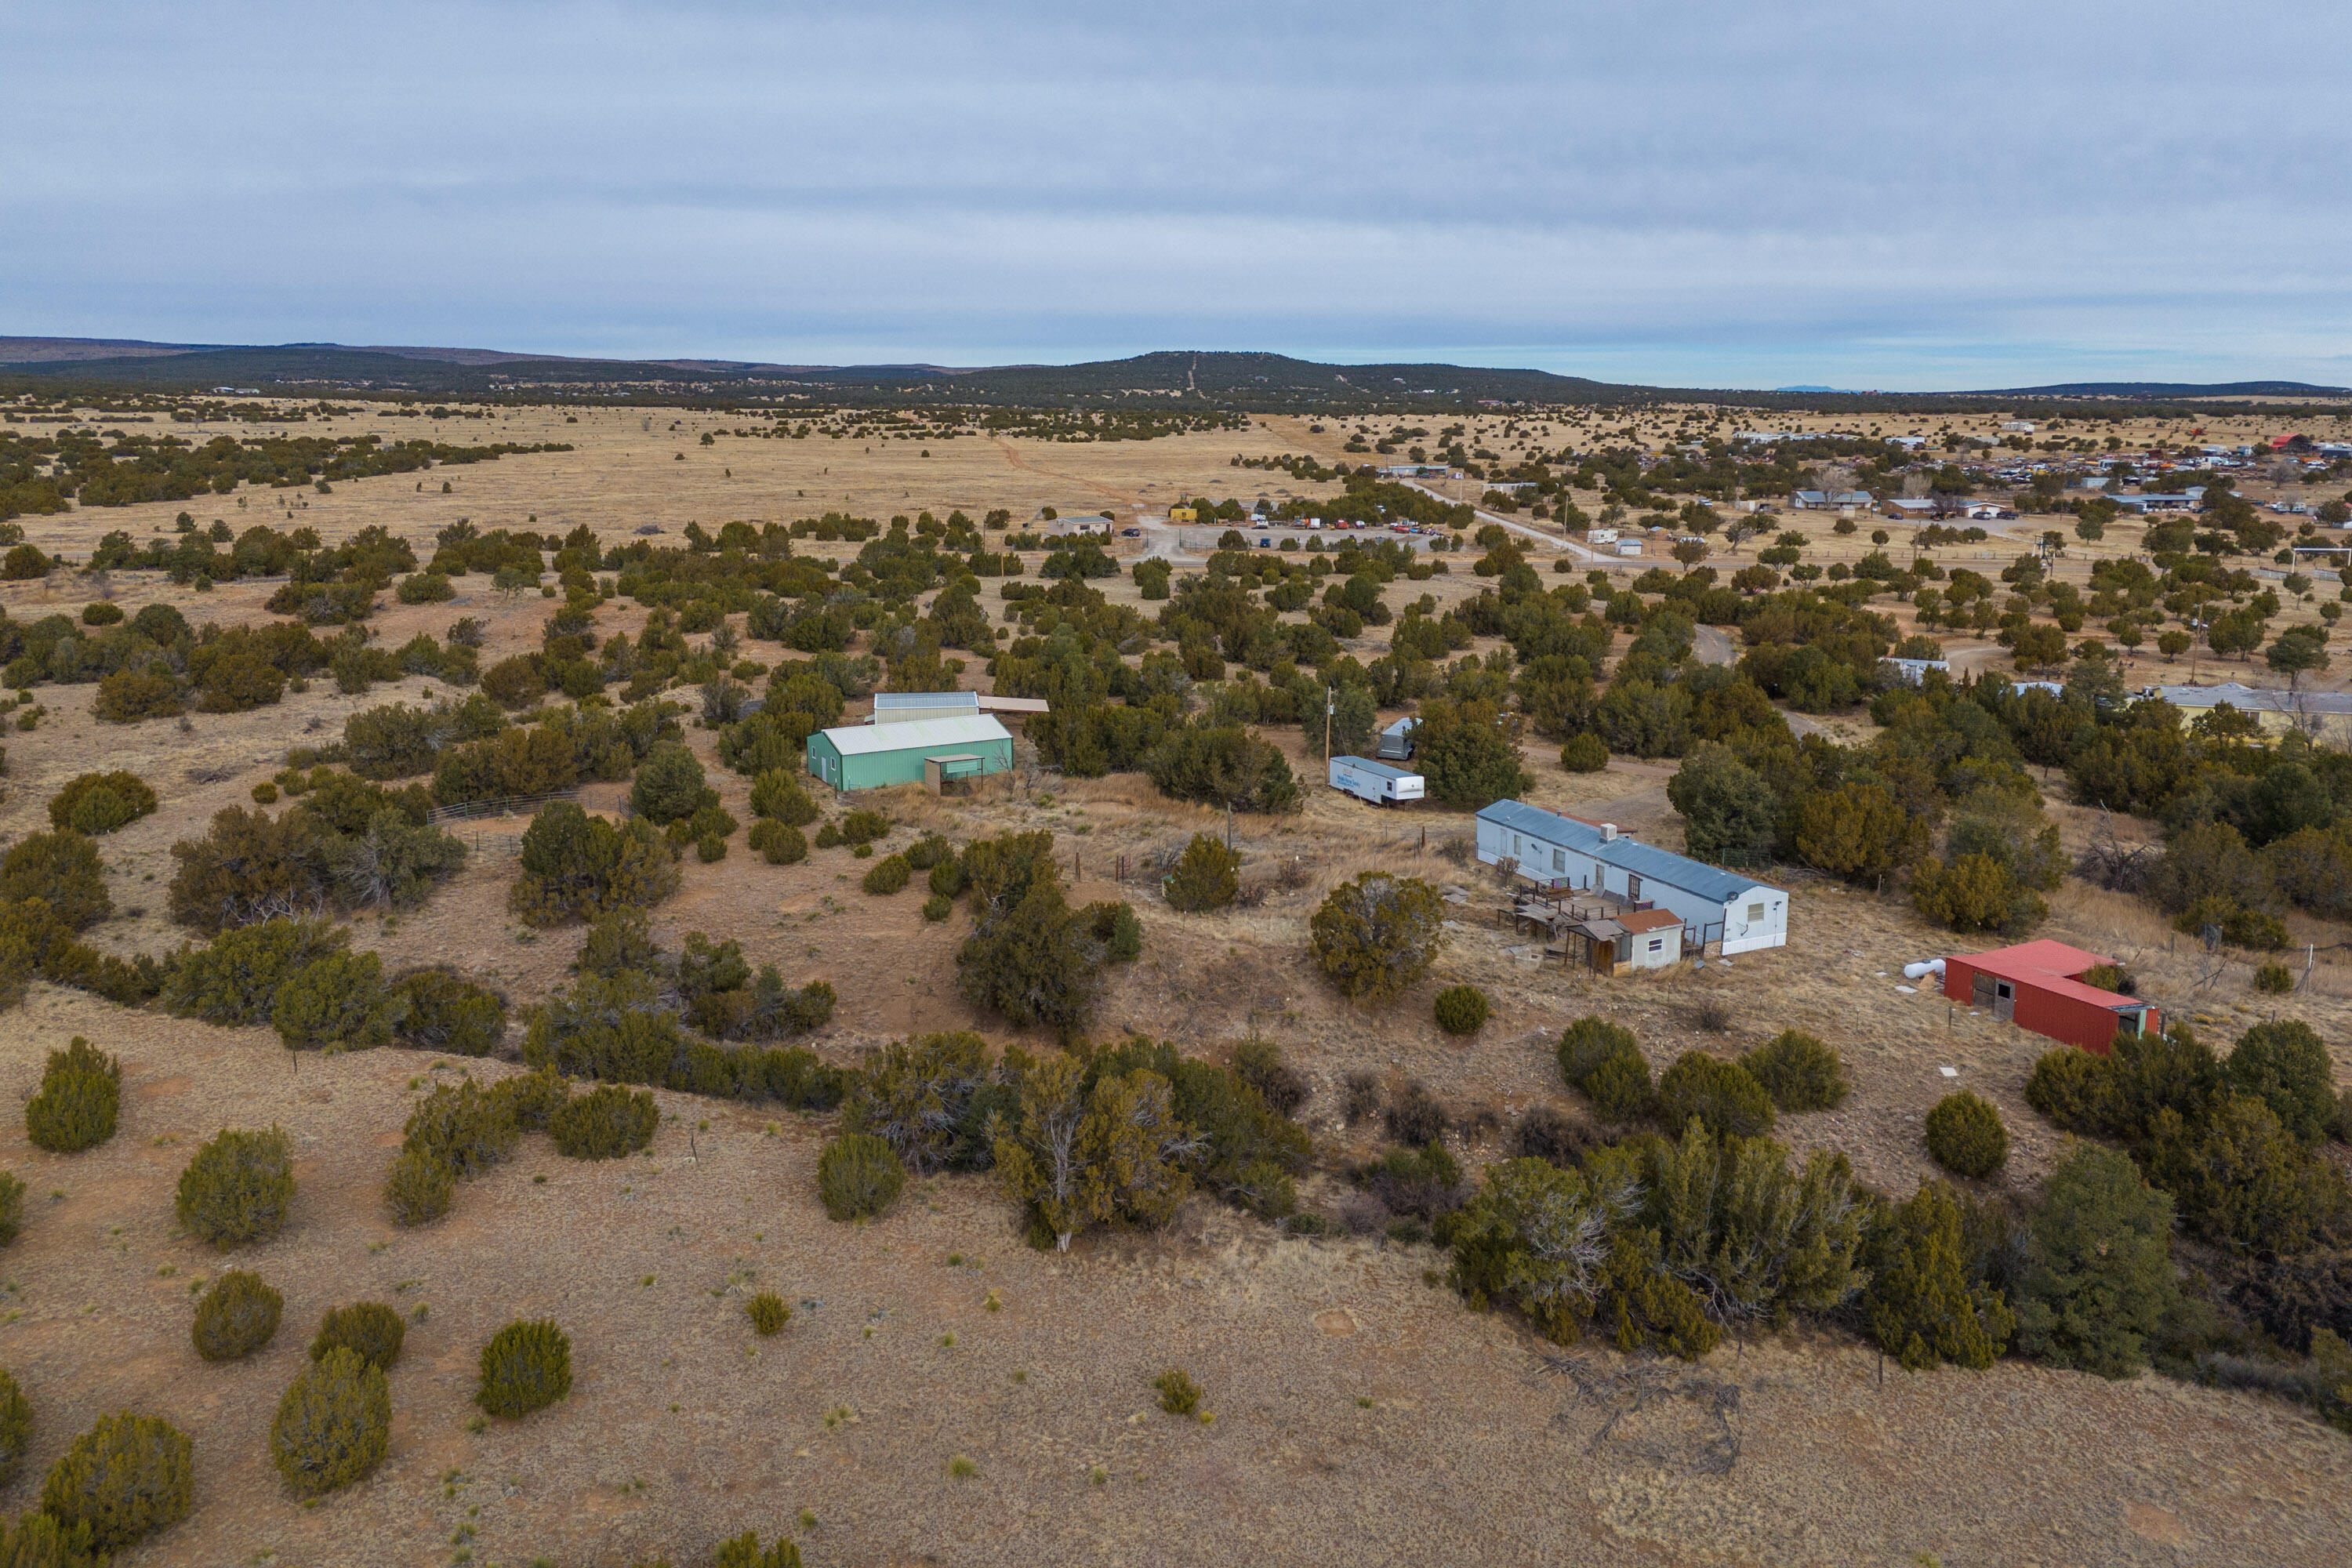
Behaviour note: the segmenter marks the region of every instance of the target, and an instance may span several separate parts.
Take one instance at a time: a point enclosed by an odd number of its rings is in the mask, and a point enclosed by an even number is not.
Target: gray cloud
[[[1729,385],[1818,379],[1895,388],[2097,375],[2352,377],[2342,70],[2352,24],[2343,7],[2274,0],[2222,16],[2189,4],[1780,4],[1076,6],[472,4],[371,8],[190,4],[0,11],[0,56],[14,62],[0,153],[0,321],[6,331],[223,341],[450,342],[572,353],[970,363],[1081,357],[1171,346],[1267,347],[1339,357],[1459,357],[1623,378]]]

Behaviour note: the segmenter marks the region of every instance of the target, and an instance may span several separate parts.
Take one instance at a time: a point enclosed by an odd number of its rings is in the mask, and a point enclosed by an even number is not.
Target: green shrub
[[[421,1149],[446,1164],[456,1176],[471,1178],[510,1158],[520,1133],[510,1100],[479,1089],[470,1079],[457,1084],[440,1084],[412,1111],[404,1130],[404,1149]]]
[[[1373,871],[1335,888],[1310,920],[1310,951],[1326,974],[1349,999],[1381,1001],[1398,995],[1425,974],[1444,944],[1444,904],[1435,889],[1422,879]]]
[[[1154,1380],[1152,1386],[1159,1391],[1160,1408],[1166,1413],[1181,1416],[1191,1416],[1198,1413],[1203,1393],[1184,1370],[1177,1368],[1166,1371]]]
[[[32,1406],[12,1374],[0,1369],[0,1487],[14,1483],[34,1435],[35,1423]],[[10,1563],[4,1550],[0,1551],[0,1563]]]
[[[2147,1180],[2172,1197],[2184,1229],[2210,1242],[2242,1252],[2283,1257],[2343,1242],[2352,1226],[2352,1193],[2336,1165],[2312,1152],[2288,1131],[2266,1102],[2252,1096],[2231,1092],[2200,1117],[2168,1109],[2157,1113],[2139,1149]]]
[[[0,1247],[12,1244],[21,1232],[26,1188],[24,1184],[11,1173],[0,1172]]]
[[[37,898],[47,902],[52,914],[72,931],[80,931],[111,912],[112,903],[104,885],[104,868],[94,842],[78,832],[31,833],[0,857],[0,904]]]
[[[922,907],[922,912],[926,921],[935,922],[946,921],[952,912],[954,906],[952,899],[934,894],[927,898]]]
[[[824,1148],[818,1163],[818,1193],[831,1219],[846,1222],[879,1216],[895,1203],[905,1183],[905,1170],[890,1144],[879,1136],[852,1132],[836,1138]]]
[[[792,1310],[781,1297],[772,1291],[762,1291],[752,1297],[746,1306],[746,1311],[757,1333],[762,1336],[771,1336],[781,1331],[791,1320]]]
[[[455,1173],[427,1148],[405,1148],[393,1160],[384,1192],[386,1206],[395,1223],[407,1227],[436,1219],[447,1211],[454,1197]]]
[[[446,601],[455,598],[456,591],[447,575],[428,572],[410,574],[402,578],[395,589],[395,596],[400,604],[415,605]]]
[[[2253,976],[2253,986],[2257,992],[2273,994],[2285,994],[2294,990],[2294,981],[2293,974],[2284,965],[2277,963],[2265,963],[2257,968]]]
[[[1929,1153],[1946,1169],[1964,1177],[1983,1178],[2005,1163],[2009,1139],[1995,1107],[1973,1092],[1964,1090],[1942,1098],[1926,1117],[1925,1134]]]
[[[1163,884],[1163,896],[1171,908],[1186,912],[1201,912],[1230,905],[1237,894],[1240,856],[1218,838],[1196,833]]]
[[[275,1126],[266,1131],[226,1130],[201,1146],[182,1174],[177,1186],[175,1210],[180,1224],[196,1239],[225,1248],[276,1235],[284,1226],[297,1187],[290,1168],[290,1139]]]
[[[586,1094],[568,1100],[549,1117],[548,1129],[559,1152],[569,1157],[593,1160],[622,1157],[649,1144],[659,1121],[658,1106],[650,1091],[629,1089],[616,1084],[602,1084]]]
[[[279,987],[291,973],[324,956],[344,951],[350,941],[350,931],[328,921],[280,917],[252,925],[224,930],[206,949],[182,948],[165,984],[162,1000],[172,1013],[226,1026],[270,1022]]]
[[[889,816],[879,808],[861,807],[848,811],[839,821],[838,827],[842,841],[856,846],[869,844],[887,836],[892,825]]]
[[[27,1135],[35,1145],[51,1152],[74,1152],[98,1146],[111,1137],[116,1130],[120,1105],[120,1063],[90,1047],[85,1038],[74,1036],[66,1050],[50,1052],[39,1091],[26,1106]]]
[[[1833,1109],[1843,1103],[1849,1094],[1849,1084],[1838,1053],[1818,1038],[1797,1030],[1789,1030],[1739,1058],[1739,1064],[1764,1088],[1777,1110],[1793,1113]]]
[[[2025,1253],[2015,1288],[2020,1350],[2038,1360],[2112,1378],[2130,1377],[2145,1364],[2147,1345],[2179,1299],[2169,1252],[2173,1211],[2172,1199],[2146,1184],[2128,1156],[2103,1146],[2084,1143],[2064,1158],[2045,1184],[2041,1205],[2028,1224]]]
[[[797,1544],[780,1535],[766,1552],[760,1551],[756,1531],[746,1531],[743,1535],[719,1542],[713,1562],[713,1568],[802,1568],[803,1561]]]
[[[927,872],[955,858],[955,850],[948,839],[935,833],[925,835],[903,852],[911,869]]]
[[[2254,1025],[2242,1036],[2222,1066],[2231,1086],[2265,1102],[2290,1133],[2309,1147],[2325,1140],[2335,1116],[2336,1097],[2332,1080],[2332,1062],[2326,1046],[2309,1026],[2296,1019]]]
[[[335,952],[322,955],[288,973],[278,986],[272,1002],[271,1021],[289,1049],[314,1048],[334,1052],[369,1048],[387,1044],[392,1039],[396,1015],[395,996],[383,986],[381,957],[373,952]]]
[[[814,844],[816,848],[828,848],[836,847],[844,841],[837,824],[829,820],[822,825],[814,837]]]
[[[711,864],[725,858],[729,847],[725,837],[715,832],[706,832],[694,840],[698,860],[705,864]]]
[[[488,1057],[503,1041],[508,1023],[508,1003],[500,994],[441,969],[420,969],[403,975],[391,986],[391,1010],[397,1019],[394,1037],[404,1047],[472,1058]]]
[[[2024,1096],[2029,1105],[2062,1130],[2095,1135],[2104,1131],[2107,1123],[2108,1068],[2106,1059],[2073,1046],[2063,1046],[2043,1053],[2037,1060],[2025,1086]]]
[[[1720,1060],[1696,1051],[1685,1052],[1658,1079],[1658,1117],[1668,1130],[1678,1134],[1690,1119],[1697,1118],[1711,1135],[1753,1138],[1770,1132],[1775,1121],[1770,1098],[1750,1074],[1738,1063]]]
[[[1140,955],[1143,934],[1141,925],[1130,904],[1123,901],[1101,901],[1089,905],[1084,912],[1089,933],[1103,947],[1105,958],[1110,963],[1132,962]]]
[[[968,879],[961,858],[942,861],[931,868],[928,876],[928,884],[933,895],[950,900],[960,896],[967,886]]]
[[[1606,1058],[1585,1078],[1584,1089],[1596,1112],[1606,1123],[1622,1126],[1644,1119],[1653,1111],[1656,1097],[1647,1060],[1638,1050],[1621,1051]]]
[[[761,773],[755,779],[751,794],[751,807],[756,816],[798,829],[814,821],[821,813],[796,777],[782,769],[772,769]]]
[[[0,1563],[11,1568],[105,1568],[108,1559],[99,1554],[90,1527],[86,1521],[68,1526],[44,1511],[34,1510],[24,1513],[12,1529],[5,1517],[0,1517]]]
[[[385,1371],[351,1349],[332,1347],[301,1369],[283,1395],[270,1430],[271,1453],[280,1474],[298,1494],[312,1498],[339,1490],[360,1479],[383,1460],[388,1451],[392,1410]]]
[[[650,908],[676,891],[680,880],[675,851],[649,820],[633,819],[617,826],[568,801],[557,801],[539,811],[521,838],[520,874],[509,890],[509,908],[527,923],[550,927],[575,919],[593,920],[617,908]]]
[[[810,851],[807,840],[798,828],[773,818],[762,817],[754,821],[747,839],[751,849],[761,855],[772,865],[795,864],[806,859]]]
[[[1613,1057],[1629,1054],[1637,1057],[1641,1055],[1637,1038],[1631,1030],[1593,1016],[1577,1020],[1564,1031],[1556,1052],[1564,1079],[1570,1088],[1587,1092],[1587,1080],[1601,1066]]]
[[[1468,984],[1457,984],[1440,991],[1435,997],[1433,1009],[1436,1024],[1447,1034],[1456,1036],[1475,1035],[1481,1029],[1490,1015],[1491,1004],[1484,993]]]
[[[672,741],[656,744],[637,767],[629,799],[635,812],[659,826],[691,816],[708,802],[716,802],[717,793],[707,785],[701,764],[686,747]]]
[[[566,1396],[572,1386],[570,1341],[551,1320],[512,1322],[495,1334],[480,1352],[479,1383],[474,1402],[489,1415],[514,1420]]]
[[[910,868],[904,856],[894,853],[878,860],[867,870],[861,882],[866,894],[881,896],[894,894],[906,887],[910,879]]]
[[[318,1332],[309,1347],[309,1357],[315,1363],[334,1350],[349,1351],[376,1368],[387,1372],[398,1362],[404,1341],[405,1322],[400,1314],[387,1304],[363,1300],[349,1306],[331,1308],[323,1314]]]
[[[190,1510],[193,1488],[193,1444],[187,1436],[166,1421],[125,1411],[100,1417],[89,1430],[78,1436],[47,1476],[42,1493],[42,1510],[66,1526],[88,1524],[94,1547],[112,1552],[181,1521]]]
[[[1561,764],[1566,771],[1581,773],[1590,773],[1605,770],[1611,756],[1608,745],[1599,735],[1588,731],[1572,736],[1563,745],[1560,755]]]
[[[1946,1184],[1924,1183],[1914,1198],[1890,1212],[1863,1307],[1869,1337],[1907,1370],[1923,1371],[1946,1362],[1979,1370],[1990,1366],[2015,1331],[2015,1318],[1999,1291],[1971,1280],[1971,1249],[1967,1243],[1967,1210]]]
[[[516,1126],[526,1131],[546,1131],[554,1112],[568,1101],[571,1094],[570,1081],[558,1073],[541,1068],[500,1080],[489,1092],[490,1098],[504,1107]]]
[[[160,804],[154,790],[137,775],[127,771],[83,773],[68,782],[48,803],[47,813],[54,827],[93,837],[104,834],[154,812]]]
[[[192,1338],[199,1356],[207,1361],[239,1360],[266,1345],[278,1331],[284,1303],[281,1294],[250,1271],[231,1269],[217,1277],[198,1302],[192,1326]]]

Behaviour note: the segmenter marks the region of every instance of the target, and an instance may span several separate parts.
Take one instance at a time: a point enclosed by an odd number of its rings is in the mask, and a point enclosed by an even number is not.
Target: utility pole
[[[1327,686],[1327,717],[1325,754],[1328,764],[1330,754],[1330,747],[1333,720],[1336,710],[1336,688]]]

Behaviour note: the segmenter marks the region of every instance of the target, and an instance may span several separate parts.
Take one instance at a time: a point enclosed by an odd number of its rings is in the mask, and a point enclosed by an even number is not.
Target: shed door
[[[1970,1002],[1974,1007],[1990,1007],[1993,1001],[1993,981],[1991,976],[1982,972],[1976,972],[1972,975]]]
[[[1996,1017],[2005,1020],[2013,1020],[2015,1000],[2014,988],[2011,983],[2005,981],[1997,981],[1994,987],[1995,994],[1993,1009]]]

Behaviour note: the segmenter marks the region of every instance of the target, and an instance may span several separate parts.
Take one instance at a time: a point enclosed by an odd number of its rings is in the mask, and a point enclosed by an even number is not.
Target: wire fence
[[[428,823],[436,826],[452,822],[531,816],[546,805],[558,801],[577,801],[580,792],[575,788],[522,796],[506,796],[436,807],[428,812]]]

